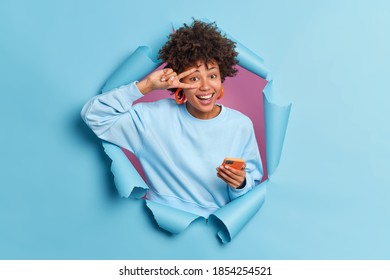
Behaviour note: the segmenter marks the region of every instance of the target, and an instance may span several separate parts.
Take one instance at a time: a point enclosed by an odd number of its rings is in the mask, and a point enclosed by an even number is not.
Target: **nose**
[[[201,84],[199,88],[201,91],[208,91],[210,88],[210,86],[207,80],[208,79],[202,79],[201,82]]]

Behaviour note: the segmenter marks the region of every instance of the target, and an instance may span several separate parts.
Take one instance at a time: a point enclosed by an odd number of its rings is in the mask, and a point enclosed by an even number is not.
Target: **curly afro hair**
[[[220,33],[215,23],[206,23],[195,19],[190,26],[186,24],[175,32],[169,35],[168,40],[164,46],[159,50],[159,59],[167,63],[167,68],[172,68],[175,72],[179,73],[190,67],[195,66],[199,60],[207,65],[210,62],[218,64],[221,76],[222,83],[227,76],[231,77],[235,76],[238,70],[234,67],[239,61],[235,58],[238,54],[235,50],[236,43]]]

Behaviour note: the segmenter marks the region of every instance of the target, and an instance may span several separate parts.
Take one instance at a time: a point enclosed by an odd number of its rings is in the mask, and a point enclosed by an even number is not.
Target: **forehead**
[[[210,61],[207,63],[206,63],[203,61],[198,61],[193,65],[188,67],[184,70],[188,70],[194,67],[196,67],[199,71],[206,70],[219,70],[219,65],[217,63]]]

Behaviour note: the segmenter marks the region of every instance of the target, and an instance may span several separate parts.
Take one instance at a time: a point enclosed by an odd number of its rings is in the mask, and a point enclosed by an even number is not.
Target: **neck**
[[[221,106],[217,105],[216,104],[210,112],[202,112],[194,110],[194,109],[186,104],[187,111],[194,117],[199,119],[206,120],[214,118],[220,114],[221,110]]]

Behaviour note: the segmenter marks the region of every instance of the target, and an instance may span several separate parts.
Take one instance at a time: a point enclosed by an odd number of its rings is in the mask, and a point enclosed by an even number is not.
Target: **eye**
[[[217,75],[215,74],[213,74],[211,75],[210,76],[211,79],[216,79],[217,77]]]
[[[195,82],[199,80],[197,77],[191,77],[190,80],[191,82]]]

